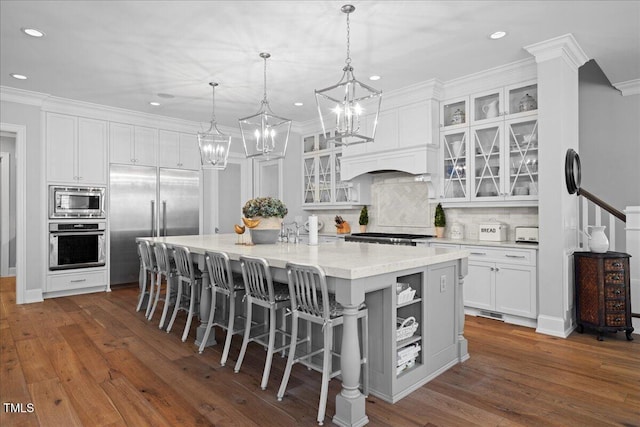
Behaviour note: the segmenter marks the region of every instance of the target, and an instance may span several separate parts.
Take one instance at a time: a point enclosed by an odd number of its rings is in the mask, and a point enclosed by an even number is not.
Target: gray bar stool
[[[322,426],[325,416],[329,380],[341,374],[340,370],[332,371],[332,356],[340,356],[333,349],[333,328],[343,324],[343,309],[336,301],[334,295],[328,293],[325,273],[321,267],[313,265],[294,263],[286,263],[290,295],[292,306],[292,321],[291,340],[287,363],[280,388],[277,395],[279,402],[283,398],[291,372],[293,363],[299,363],[322,373],[322,381],[317,421]],[[299,318],[322,326],[323,338],[323,348],[297,356],[296,352]],[[367,367],[368,351],[368,310],[364,305],[359,308],[357,316],[361,322],[362,332],[362,353],[361,364],[363,369],[362,376],[363,395],[368,395],[368,371]],[[318,354],[323,354],[323,360],[322,367],[312,362],[312,357]]]
[[[199,291],[202,281],[201,273],[194,268],[190,252],[187,247],[179,246],[174,246],[174,256],[178,278],[178,285],[176,301],[172,316],[169,324],[167,328],[167,333],[170,332],[175,321],[178,311],[182,310],[187,312],[187,319],[181,341],[185,342],[189,333],[194,312],[196,311],[200,293]],[[188,308],[182,301],[183,296],[188,298]]]
[[[155,280],[157,273],[155,262],[155,257],[152,256],[152,250],[151,245],[147,240],[138,241],[138,252],[141,264],[140,265],[139,283],[140,291],[136,311],[140,311],[143,307],[145,298],[147,298],[145,317],[147,317],[151,309]]]
[[[225,366],[228,357],[232,336],[239,333],[245,329],[241,322],[243,318],[237,319],[235,311],[237,293],[242,293],[244,288],[241,280],[236,279],[231,271],[229,257],[225,252],[215,251],[205,251],[205,263],[209,276],[211,287],[211,305],[209,317],[204,335],[199,350],[200,354],[204,351],[210,332],[213,326],[218,326],[227,330],[223,353],[221,360],[221,365]],[[225,299],[222,304],[227,308],[221,317],[215,319],[217,294],[221,294]],[[236,320],[241,321],[236,325]]]
[[[273,282],[269,265],[266,259],[241,255],[240,260],[245,290],[246,305],[245,309],[246,317],[244,335],[241,350],[234,369],[236,373],[240,370],[248,343],[254,341],[266,347],[267,352],[261,384],[261,389],[266,390],[274,352],[280,352],[286,348],[285,341],[285,336],[290,336],[284,331],[286,311],[291,305],[288,285]],[[253,304],[268,309],[268,330],[265,331],[265,324],[252,325],[252,314]],[[282,338],[281,347],[275,348],[276,333],[281,333]],[[281,315],[281,328],[277,330],[277,314],[279,310]],[[252,334],[253,328],[257,330]],[[263,340],[267,336],[267,341]]]
[[[177,298],[175,287],[177,274],[174,259],[170,256],[170,252],[165,243],[155,243],[154,247],[154,251],[156,262],[157,272],[156,289],[153,306],[147,320],[151,321],[159,301],[163,301],[163,309],[161,318],[158,326],[161,330],[167,317],[168,309],[171,303],[171,298]],[[165,279],[165,298],[161,297],[162,279],[164,275]]]

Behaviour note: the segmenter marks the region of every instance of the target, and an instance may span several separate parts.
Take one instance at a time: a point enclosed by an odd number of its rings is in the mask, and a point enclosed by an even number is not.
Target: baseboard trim
[[[540,315],[538,317],[538,322],[536,330],[537,333],[563,338],[567,338],[575,328],[575,326],[570,324],[567,328],[564,319],[550,316]]]
[[[41,289],[27,289],[26,291],[25,289],[24,299],[24,303],[32,303],[43,302],[43,294]]]

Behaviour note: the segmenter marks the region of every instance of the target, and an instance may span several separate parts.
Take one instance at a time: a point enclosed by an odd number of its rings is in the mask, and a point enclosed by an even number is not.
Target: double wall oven
[[[49,265],[49,270],[53,271],[105,266],[106,262],[106,242],[105,187],[75,187],[49,186],[49,193]]]

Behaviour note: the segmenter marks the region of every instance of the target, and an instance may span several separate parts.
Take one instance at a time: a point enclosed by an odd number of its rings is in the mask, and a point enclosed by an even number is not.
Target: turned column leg
[[[336,396],[336,413],[332,421],[336,424],[342,426],[361,426],[367,424],[369,420],[365,412],[365,398],[360,392],[359,387],[360,373],[361,369],[360,364],[360,352],[358,335],[357,314],[359,305],[343,304],[344,310],[343,315],[344,317],[341,356],[342,388],[341,393]]]
[[[200,346],[205,334],[210,313],[211,301],[211,292],[209,275],[204,261],[204,257],[200,257],[198,261],[198,267],[202,273],[202,282],[200,298],[199,313],[200,324],[197,328],[195,344]],[[215,335],[212,328],[212,331],[209,335],[206,346],[211,346],[216,344]]]

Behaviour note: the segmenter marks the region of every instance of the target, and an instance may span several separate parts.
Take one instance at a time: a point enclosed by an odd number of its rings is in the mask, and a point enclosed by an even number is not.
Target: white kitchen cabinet
[[[471,191],[470,187],[469,174],[469,132],[468,128],[459,128],[451,129],[441,133],[441,146],[440,153],[442,177],[441,181],[440,198],[451,201],[462,200],[469,200]]]
[[[85,270],[80,272],[70,272],[52,273],[47,276],[46,292],[57,292],[72,291],[80,289],[87,289],[101,287],[106,291],[107,285],[107,271],[105,267],[100,269]]]
[[[440,153],[441,171],[440,200],[450,203],[467,202],[470,206],[480,201],[498,206],[506,201],[515,206],[536,204],[538,196],[538,130],[537,109],[530,109],[534,99],[530,93],[537,97],[536,82],[528,82],[517,85],[483,92],[471,96],[469,100],[462,98],[442,102],[441,113],[444,117],[441,133],[441,148]],[[463,112],[463,119],[450,117],[455,113]],[[467,114],[472,118],[468,121]]]
[[[350,179],[368,172],[382,170],[398,170],[413,174],[419,174],[430,173],[437,167],[438,137],[437,114],[438,102],[432,99],[422,101],[390,108],[379,113],[374,142],[359,144],[352,146],[343,147],[343,166],[345,179]],[[375,122],[375,114],[364,117],[364,124],[370,133]]]
[[[463,96],[446,100],[440,103],[440,130],[443,131],[468,127],[469,122],[468,119],[468,112],[469,96]]]
[[[112,122],[110,125],[110,163],[130,164],[142,166],[157,166],[156,158],[158,134],[157,129]]]
[[[72,116],[54,113],[47,113],[46,120],[47,181],[51,182],[80,184],[87,185],[99,184],[104,185],[107,180],[107,168],[106,164],[107,152],[107,122],[105,121]]]
[[[476,310],[474,313],[502,319],[503,315],[515,316],[519,318],[535,319],[537,315],[537,284],[536,251],[532,249],[519,249],[478,246],[462,246],[462,249],[470,251],[468,276],[464,280],[464,306]]]
[[[159,157],[159,167],[175,168],[197,170],[201,168],[201,164],[198,144],[196,135],[164,130],[160,130],[158,139]]]
[[[326,137],[322,132],[303,137],[302,171],[303,181],[303,208],[310,209],[349,207],[353,205],[361,205],[370,203],[370,184],[371,178],[366,176],[356,178],[352,181],[342,181],[342,148],[326,142]]]

